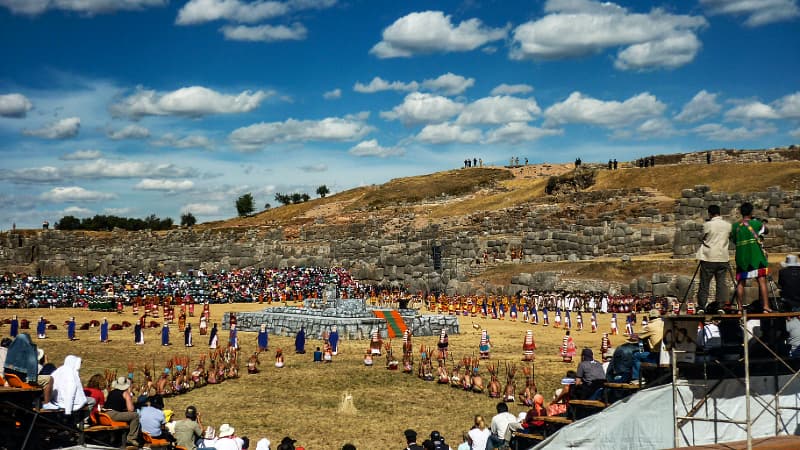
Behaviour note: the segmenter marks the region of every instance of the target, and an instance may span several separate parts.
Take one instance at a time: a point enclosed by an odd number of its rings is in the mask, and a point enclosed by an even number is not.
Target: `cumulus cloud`
[[[725,115],[726,119],[731,120],[745,121],[767,119],[777,119],[781,117],[772,107],[763,103],[756,101],[752,101],[737,106],[728,111]]]
[[[29,99],[24,96],[24,95],[16,93],[0,95],[0,117],[17,118],[22,118],[26,116],[27,112],[31,110],[33,106]]]
[[[371,49],[370,53],[380,58],[409,57],[419,53],[470,51],[480,47],[490,42],[505,39],[509,28],[493,28],[485,26],[480,20],[475,18],[463,21],[456,25],[452,24],[451,17],[440,11],[425,11],[412,13],[398,19],[383,31],[382,40]]]
[[[795,138],[796,138],[800,139],[800,128],[798,128],[789,132],[789,135]]]
[[[746,16],[745,24],[751,27],[755,27],[771,23],[790,20],[800,17],[800,8],[798,7],[797,0],[700,0],[700,3],[710,15],[723,15]]]
[[[560,135],[564,132],[559,129],[534,127],[522,122],[512,122],[493,130],[487,131],[486,143],[496,143],[505,142],[514,144],[524,142],[534,141],[546,136]]]
[[[526,84],[517,84],[511,85],[503,83],[499,85],[492,89],[493,90],[489,93],[493,96],[505,95],[509,95],[526,94],[531,92],[535,89],[531,86]]]
[[[327,100],[339,99],[342,95],[342,93],[341,89],[337,88],[330,91],[328,91],[323,94],[323,98]]]
[[[87,208],[76,206],[69,206],[60,212],[59,216],[91,217],[95,214],[93,210]]]
[[[540,19],[523,23],[513,30],[510,57],[519,60],[532,59],[536,60],[574,57],[599,52],[606,49],[623,47],[616,59],[615,66],[620,69],[645,69],[681,66],[693,60],[701,46],[695,32],[707,26],[707,22],[702,16],[677,15],[668,13],[661,9],[654,9],[647,14],[631,13],[625,8],[610,2],[601,3],[589,0],[549,0],[544,7],[548,14]]]
[[[183,137],[179,137],[171,133],[167,133],[158,139],[151,141],[151,144],[160,147],[170,147],[183,149],[192,148],[203,148],[207,149],[213,147],[213,144],[207,137],[198,135],[191,135]]]
[[[107,200],[117,198],[115,194],[88,190],[78,186],[71,186],[69,187],[56,187],[40,195],[41,199],[48,202],[58,203],[67,202],[87,202]]]
[[[295,23],[290,26],[282,25],[271,25],[249,26],[242,25],[234,26],[224,26],[220,29],[227,40],[259,42],[271,42],[293,40],[304,40],[307,36],[307,30],[301,23]]]
[[[326,118],[321,120],[304,120],[288,119],[282,122],[263,122],[234,130],[229,137],[232,143],[241,150],[256,150],[271,144],[285,142],[326,141],[347,141],[359,139],[371,132],[372,128],[364,122],[365,118],[361,115],[341,118],[337,117]]]
[[[645,121],[636,128],[637,133],[643,138],[658,137],[667,137],[672,136],[678,133],[668,119],[661,117],[655,117],[657,118],[652,118]]]
[[[709,140],[718,141],[737,141],[753,139],[776,132],[776,128],[768,124],[758,124],[754,127],[750,128],[745,127],[729,128],[717,123],[709,123],[697,127],[693,129],[695,133],[704,137]]]
[[[352,155],[362,157],[377,157],[384,158],[392,156],[401,156],[406,153],[403,149],[395,147],[383,147],[379,145],[377,140],[373,139],[371,140],[363,141],[351,148],[348,152]]]
[[[415,91],[419,88],[419,84],[414,81],[407,83],[396,81],[390,82],[376,76],[367,85],[360,82],[356,82],[353,88],[354,92],[365,93],[372,93],[389,90],[398,91]]]
[[[180,25],[192,25],[219,20],[225,20],[243,23],[253,23],[286,15],[298,11],[313,9],[323,9],[328,8],[336,4],[336,0],[290,0],[286,1],[260,0],[249,2],[238,0],[190,0],[180,9],[176,21]]]
[[[785,96],[773,103],[774,107],[783,118],[792,119],[800,119],[800,92],[796,92]]]
[[[299,169],[305,172],[310,173],[318,173],[325,172],[328,170],[328,166],[325,164],[319,163],[321,164],[317,164],[300,166]]]
[[[133,209],[129,207],[120,207],[118,208],[105,208],[103,211],[104,214],[109,215],[122,216],[122,217],[130,215],[133,211]]]
[[[216,215],[220,213],[220,207],[217,205],[206,203],[192,203],[184,205],[181,209],[181,214],[191,213],[194,215]]]
[[[464,105],[445,97],[427,93],[414,92],[407,95],[402,104],[395,107],[390,111],[384,111],[380,113],[381,117],[390,120],[399,120],[406,124],[423,123],[433,123],[442,122],[457,114],[463,110]]]
[[[468,78],[448,72],[434,79],[427,79],[422,82],[422,87],[429,90],[440,92],[446,95],[459,95],[475,84],[475,78]]]
[[[80,128],[80,118],[76,117],[71,117],[62,119],[38,129],[32,130],[23,130],[22,133],[29,136],[33,136],[48,139],[65,139],[74,137],[78,135]]]
[[[675,119],[682,122],[697,122],[708,118],[716,114],[721,110],[721,106],[716,102],[717,94],[713,94],[701,89],[688,103],[685,104],[680,113],[675,116]]]
[[[435,144],[461,143],[468,144],[480,142],[483,137],[481,130],[473,128],[467,128],[457,124],[446,122],[439,124],[433,124],[425,126],[416,137],[418,141]]]
[[[179,180],[161,179],[145,178],[135,185],[134,189],[140,190],[161,191],[171,192],[182,191],[187,191],[194,188],[194,183],[190,180]]]
[[[146,116],[154,115],[158,116],[171,115],[193,117],[200,117],[212,114],[228,114],[249,112],[259,107],[262,102],[275,93],[261,90],[255,92],[244,91],[236,95],[223,94],[208,88],[199,86],[183,87],[173,92],[159,92],[138,87],[134,93],[127,97],[121,99],[109,107],[111,114],[116,117],[128,117],[136,120]]]
[[[458,117],[457,122],[464,124],[503,124],[511,122],[527,122],[533,119],[533,115],[538,115],[541,111],[534,99],[524,99],[507,96],[494,96],[482,98],[466,106]]]
[[[12,12],[17,14],[36,15],[43,13],[49,10],[58,10],[91,15],[105,13],[111,13],[117,11],[128,11],[141,10],[150,7],[165,6],[169,0],[0,0],[0,6],[8,8]]]
[[[148,129],[144,127],[135,124],[131,124],[126,126],[119,130],[110,130],[106,133],[108,137],[113,140],[136,139],[145,139],[149,137],[150,133]]]
[[[60,157],[61,160],[91,160],[98,159],[103,157],[103,153],[98,150],[79,150],[72,153],[66,154]]]
[[[17,183],[41,183],[56,182],[68,179],[117,179],[155,177],[164,178],[184,178],[197,177],[199,173],[196,169],[180,167],[169,163],[160,164],[126,161],[111,161],[103,159],[97,159],[74,165],[55,167],[49,166],[15,169],[0,169],[0,180],[5,180]]]
[[[568,98],[547,108],[544,114],[547,126],[551,124],[582,123],[613,128],[628,125],[637,121],[661,115],[667,106],[650,93],[642,93],[628,99],[623,102],[598,100],[584,95],[576,90]]]

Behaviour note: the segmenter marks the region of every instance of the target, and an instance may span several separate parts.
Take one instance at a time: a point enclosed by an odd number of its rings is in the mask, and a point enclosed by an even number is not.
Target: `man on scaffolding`
[[[703,314],[706,308],[711,278],[715,280],[716,291],[715,296],[717,310],[723,303],[728,302],[726,278],[729,274],[730,269],[729,262],[729,253],[728,249],[730,240],[731,224],[721,218],[721,208],[717,205],[709,205],[708,210],[709,219],[703,225],[703,231],[702,244],[696,253],[699,261],[699,269],[700,277],[697,295],[698,309],[697,314]]]
[[[739,305],[743,305],[745,285],[748,279],[756,279],[759,290],[759,299],[762,304],[763,312],[768,313],[772,312],[769,302],[767,287],[767,278],[769,274],[767,257],[762,245],[763,236],[767,233],[766,222],[752,217],[753,211],[753,204],[746,202],[739,207],[742,219],[732,225],[731,240],[736,244],[736,277],[737,281],[736,292]]]

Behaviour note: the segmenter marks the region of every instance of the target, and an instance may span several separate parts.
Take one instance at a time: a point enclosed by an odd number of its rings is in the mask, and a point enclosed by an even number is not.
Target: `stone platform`
[[[377,328],[382,338],[386,339],[389,335],[389,327],[385,319],[375,317],[372,307],[362,299],[337,299],[333,300],[307,300],[303,307],[275,307],[253,312],[240,312],[236,314],[238,330],[257,332],[262,324],[266,324],[270,335],[293,336],[303,327],[308,338],[319,339],[335,325],[341,338],[354,340],[368,339],[373,329]],[[434,315],[420,315],[416,309],[398,309],[399,313],[407,327],[411,329],[414,336],[427,336],[438,335],[443,327],[450,334],[459,334],[459,324],[456,316]],[[223,318],[222,325],[224,329],[228,329],[230,313],[226,311]],[[376,308],[385,312],[385,308]]]

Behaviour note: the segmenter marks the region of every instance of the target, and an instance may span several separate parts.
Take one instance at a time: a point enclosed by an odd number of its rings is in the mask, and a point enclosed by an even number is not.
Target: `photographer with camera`
[[[729,262],[729,253],[728,249],[732,225],[721,217],[721,208],[717,205],[709,205],[708,210],[709,218],[703,225],[703,233],[702,244],[696,253],[699,261],[699,269],[700,277],[697,295],[698,309],[698,314],[702,314],[706,308],[711,279],[715,279],[716,293],[715,297],[717,308],[729,300],[727,293],[726,277],[730,269]]]
[[[743,305],[745,285],[748,279],[756,279],[759,287],[759,298],[762,304],[763,312],[768,313],[772,312],[769,303],[767,291],[767,277],[769,273],[767,257],[762,245],[763,236],[767,233],[766,220],[760,220],[752,217],[753,205],[746,201],[740,207],[741,221],[733,224],[731,231],[731,239],[736,246],[736,277],[737,281],[736,292],[739,305]]]

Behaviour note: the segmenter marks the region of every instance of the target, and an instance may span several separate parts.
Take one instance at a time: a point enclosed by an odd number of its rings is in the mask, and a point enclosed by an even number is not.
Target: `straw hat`
[[[235,429],[228,424],[221,424],[218,436],[221,438],[228,437],[233,435],[235,431]]]
[[[112,389],[115,389],[124,391],[130,388],[131,384],[130,385],[130,380],[126,377],[119,377],[114,381],[113,381],[111,385]]]
[[[781,265],[783,267],[795,267],[800,266],[800,261],[798,260],[798,256],[794,255],[787,255],[786,258],[785,262],[782,262]]]

